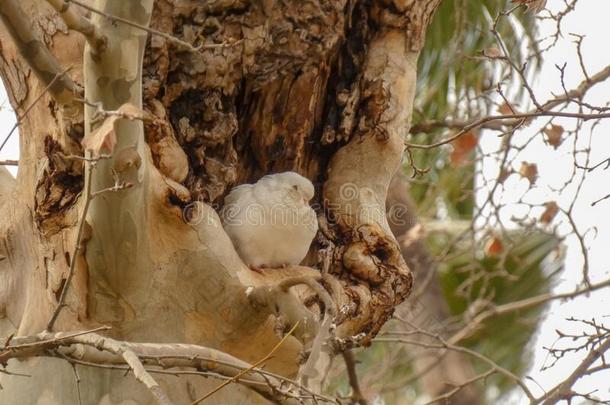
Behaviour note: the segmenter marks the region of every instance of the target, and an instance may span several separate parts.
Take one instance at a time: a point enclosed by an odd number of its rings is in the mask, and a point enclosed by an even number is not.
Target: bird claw
[[[250,265],[252,266],[248,266],[252,271],[256,272],[261,275],[264,274],[263,271],[263,267],[257,266],[256,266]]]

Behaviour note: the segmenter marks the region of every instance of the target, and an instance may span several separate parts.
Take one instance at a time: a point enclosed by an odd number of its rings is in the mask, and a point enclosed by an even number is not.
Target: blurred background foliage
[[[467,122],[473,119],[497,112],[498,106],[495,83],[509,81],[501,64],[482,59],[482,52],[490,48],[501,48],[499,40],[510,53],[509,57],[520,67],[527,60],[526,73],[533,74],[541,67],[535,38],[537,34],[535,17],[523,7],[507,16],[499,19],[496,28],[498,38],[491,31],[497,16],[515,7],[511,0],[455,0],[443,2],[437,11],[427,33],[425,48],[420,56],[418,71],[418,87],[413,118],[413,127],[409,141],[416,144],[428,144],[453,134],[452,130],[437,124],[447,121]],[[465,163],[475,153],[478,130],[460,138],[452,147],[443,147],[430,150],[412,150],[412,157],[414,166],[428,171],[427,175],[412,183],[412,196],[419,207],[421,215],[432,214],[431,210],[435,210],[440,195],[450,216],[468,219],[472,214],[474,199],[465,197],[468,191],[473,189],[475,178],[473,167]],[[511,94],[513,100],[521,98],[522,86],[514,86],[516,94]]]
[[[515,243],[499,255],[480,255],[479,259],[472,258],[472,246],[455,246],[456,255],[438,265],[437,270],[442,291],[451,315],[446,319],[440,319],[421,305],[410,303],[419,313],[418,317],[427,325],[417,325],[424,329],[442,335],[446,338],[459,330],[465,320],[470,319],[488,307],[476,306],[480,301],[487,300],[496,306],[517,301],[549,292],[554,278],[563,268],[562,261],[553,255],[562,241],[552,235],[538,231],[527,232],[515,231],[511,235]],[[357,352],[358,370],[361,385],[365,394],[378,395],[379,404],[398,405],[408,404],[425,394],[418,385],[419,374],[413,366],[414,352],[411,345],[397,343],[379,342]],[[546,306],[541,306],[493,317],[482,324],[476,333],[457,344],[478,352],[519,376],[523,376],[531,364],[532,352],[530,344]],[[501,375],[495,374],[485,380],[485,384],[478,383],[482,402],[490,404],[503,403],[499,398],[508,393],[515,386],[514,382]],[[338,373],[328,391],[349,396],[349,383],[344,373]],[[384,328],[381,334],[405,330],[403,322],[392,319]],[[472,362],[476,373],[482,373],[489,369],[489,365],[479,362]],[[431,235],[427,244],[435,250],[447,244],[438,245],[437,235]],[[406,336],[406,340],[413,340],[413,336]],[[473,360],[468,357],[463,358],[467,361]]]
[[[560,240],[552,235],[538,231],[522,232],[511,232],[512,245],[498,255],[482,253],[479,258],[473,260],[471,246],[466,246],[455,256],[439,264],[438,271],[443,292],[451,314],[457,320],[470,318],[478,313],[478,302],[490,300],[494,305],[506,304],[550,292],[551,283],[553,279],[563,268],[562,260],[556,260],[554,253],[560,245]],[[498,364],[518,375],[522,375],[530,365],[532,358],[532,351],[528,345],[542,317],[544,306],[540,306],[521,311],[517,311],[493,317],[484,323],[483,327],[461,344],[493,360]],[[491,380],[500,395],[514,386],[514,382],[496,376]],[[475,369],[481,374],[489,366],[475,363]]]
[[[417,110],[414,116],[414,123],[441,120],[458,112],[463,119],[463,113],[479,113],[472,105],[464,111],[456,110],[457,101],[469,97],[473,99],[493,89],[491,66],[476,57],[487,48],[500,46],[490,30],[498,15],[515,7],[511,0],[454,0],[443,2],[437,11],[427,33],[425,48],[420,57],[418,71],[418,91],[416,100]],[[523,62],[527,57],[531,72],[540,67],[539,58],[528,59],[537,50],[535,16],[523,7],[506,18],[499,19],[496,28],[498,35],[514,61]],[[478,105],[484,112],[485,105]]]
[[[534,226],[520,229],[493,229],[493,221],[486,223],[481,230],[471,225],[477,212],[476,185],[480,178],[477,147],[479,132],[473,131],[452,144],[428,150],[412,149],[405,158],[404,170],[408,175],[414,174],[413,166],[426,171],[411,178],[409,187],[419,221],[426,227],[426,222],[440,223],[442,230],[428,231],[424,246],[429,256],[449,312],[447,319],[436,319],[449,337],[474,316],[491,305],[499,305],[524,299],[550,291],[554,278],[562,268],[559,238]],[[526,74],[535,74],[540,65],[535,39],[537,34],[535,16],[522,7],[508,16],[498,19],[495,36],[491,29],[497,16],[516,7],[510,0],[455,0],[443,2],[436,14],[427,34],[426,46],[419,59],[418,90],[409,143],[428,144],[450,136],[458,130],[435,124],[452,120],[464,122],[497,112],[499,105],[495,84],[510,82],[511,78],[502,67],[481,58],[482,52],[492,47],[508,50],[510,58],[520,67],[527,59]],[[379,395],[377,404],[409,404],[422,394],[412,362],[412,347],[402,344],[380,342],[356,353],[361,386],[365,394]],[[528,310],[495,317],[484,323],[483,327],[460,344],[477,351],[518,375],[522,375],[529,368],[532,357],[528,346],[542,317],[544,305]],[[494,403],[515,384],[497,374],[479,385],[483,403]],[[349,396],[350,388],[345,374],[335,373],[328,391]],[[385,331],[400,329],[399,321],[389,321]],[[476,372],[484,372],[487,365],[472,362]],[[511,100],[519,100],[520,95],[517,89],[511,96]]]

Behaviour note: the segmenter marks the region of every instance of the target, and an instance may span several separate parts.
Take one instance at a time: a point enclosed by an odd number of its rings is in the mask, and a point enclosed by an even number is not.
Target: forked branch
[[[107,42],[107,38],[99,34],[95,26],[86,18],[77,12],[71,7],[69,2],[62,0],[46,0],[59,14],[62,19],[69,29],[79,32],[84,35],[93,51],[98,54],[104,50]]]
[[[292,404],[304,400],[312,400],[329,403],[335,401],[331,398],[316,394],[292,380],[261,369],[220,351],[202,346],[182,344],[131,343],[113,339],[94,333],[108,328],[101,327],[90,331],[50,333],[46,331],[34,336],[22,337],[8,339],[0,353],[0,364],[5,364],[9,359],[39,356],[58,356],[79,364],[95,366],[128,365],[138,380],[145,384],[161,404],[169,404],[167,397],[159,386],[150,375],[151,372],[176,368],[190,368],[200,371],[211,371],[221,376],[227,377],[232,381],[247,386],[265,397],[278,403]]]
[[[49,50],[41,39],[37,37],[32,28],[31,20],[21,8],[18,1],[14,0],[3,0],[0,4],[0,17],[11,35],[13,40],[20,50],[23,57],[35,72],[45,85],[49,86],[49,92],[55,100],[62,104],[71,104],[74,100],[75,96],[79,95],[82,91],[78,85],[66,74],[58,61]]]

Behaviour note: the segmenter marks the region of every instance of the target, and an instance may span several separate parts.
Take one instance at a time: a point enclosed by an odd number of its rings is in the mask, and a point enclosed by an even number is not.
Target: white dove
[[[308,179],[294,172],[284,172],[265,176],[253,184],[242,184],[232,189],[225,199],[225,204],[221,213],[224,228],[243,261],[252,269],[258,270],[262,267],[277,267],[300,263],[306,255],[318,229],[317,217],[314,210],[308,205],[314,194],[314,186]]]

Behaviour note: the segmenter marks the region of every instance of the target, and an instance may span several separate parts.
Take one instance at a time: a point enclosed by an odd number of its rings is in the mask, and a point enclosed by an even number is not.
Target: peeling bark
[[[385,214],[385,203],[388,187],[393,176],[399,167],[403,150],[403,137],[408,131],[414,94],[417,53],[407,52],[405,35],[397,31],[389,31],[378,35],[369,46],[368,56],[364,66],[360,112],[357,128],[349,143],[337,151],[330,164],[323,194],[342,232],[345,251],[342,264],[347,274],[369,285],[371,295],[367,302],[359,302],[360,306],[346,323],[346,336],[358,331],[366,331],[365,345],[372,338],[391,314],[395,305],[403,301],[409,293],[412,285],[412,277],[402,257],[398,246],[391,233]]]
[[[50,97],[45,97],[22,125],[22,166],[15,194],[1,209],[22,222],[0,221],[0,236],[20,242],[7,249],[22,262],[8,266],[0,260],[0,276],[10,281],[0,292],[0,307],[22,335],[39,333],[54,309],[65,286],[69,264],[76,260],[76,272],[55,329],[64,331],[110,325],[112,338],[135,341],[192,343],[217,348],[252,364],[264,356],[296,321],[303,322],[269,362],[267,368],[288,377],[298,375],[300,357],[319,350],[321,309],[334,314],[312,286],[279,291],[275,287],[292,276],[324,277],[322,283],[334,299],[338,338],[354,338],[353,344],[367,344],[411,290],[412,277],[384,214],[389,182],[400,166],[404,137],[408,132],[415,88],[417,58],[428,20],[439,1],[377,1],[369,3],[346,1],[234,1],[144,0],[138,1],[100,0],[90,3],[98,9],[171,34],[198,49],[195,53],[172,40],[92,14],[94,37],[108,39],[103,50],[84,47],[84,59],[75,63],[74,83],[82,81],[87,101],[115,111],[128,102],[153,114],[155,119],[145,122],[120,118],[113,123],[118,141],[111,158],[97,161],[91,179],[93,193],[115,186],[116,180],[133,184],[131,188],[101,194],[91,202],[81,254],[70,258],[77,237],[75,228],[83,209],[83,163],[68,156],[82,154],[79,141],[97,127],[96,107],[86,106],[84,116],[73,117]],[[327,261],[310,259],[311,266],[272,271],[264,276],[251,272],[240,260],[215,213],[231,186],[285,169],[301,172],[316,183],[321,216],[326,215],[330,234],[319,241],[334,247]],[[82,378],[88,404],[125,398],[149,404],[151,394],[129,385],[120,373],[89,369]],[[27,392],[24,382],[13,382],[0,396],[28,403],[36,399],[50,404],[71,402],[71,390],[51,390],[69,384],[71,372],[64,367],[54,377]],[[11,100],[17,109],[41,84],[12,67],[33,61],[3,44],[0,72],[10,82]],[[187,401],[210,385],[195,379],[163,377],[158,380],[173,401]],[[50,35],[48,53],[69,65],[83,48],[83,38],[76,42],[77,49],[57,49],[76,33]],[[9,365],[27,373],[35,367],[34,379],[39,382],[58,362],[50,359],[34,359]],[[261,396],[233,388],[227,397],[232,403],[262,401]],[[36,11],[32,18],[48,19],[35,2],[25,1],[23,6]],[[139,164],[123,165],[121,159],[136,153]],[[306,366],[310,377],[321,362],[313,361]],[[70,15],[68,26],[79,27],[78,15]],[[322,363],[331,354],[324,348]],[[54,91],[51,96],[61,100],[62,94]]]
[[[72,103],[74,98],[80,91],[75,83],[66,75],[62,73],[63,71],[59,62],[49,51],[41,39],[35,33],[31,25],[27,16],[21,8],[18,2],[11,0],[5,0],[0,5],[0,15],[4,23],[12,35],[12,38],[20,49],[22,53],[38,76],[46,85],[50,84],[58,76],[62,76],[51,85],[49,90],[55,99],[65,104]]]

